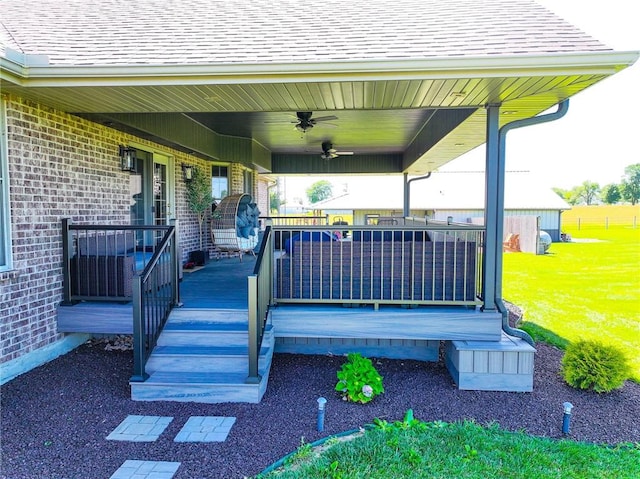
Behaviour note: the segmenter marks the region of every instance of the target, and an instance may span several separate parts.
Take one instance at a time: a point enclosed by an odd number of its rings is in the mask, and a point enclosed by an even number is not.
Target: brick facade
[[[165,155],[173,159],[175,183],[175,214],[179,221],[179,237],[184,261],[191,250],[199,249],[197,218],[189,210],[185,200],[186,189],[182,174],[182,164],[187,163],[202,168],[209,175],[211,171],[208,162],[186,154],[47,107],[14,97],[5,97],[10,211],[11,217],[13,270],[0,273],[0,363],[12,360],[61,339],[56,330],[56,309],[62,298],[62,253],[61,220],[66,217],[79,224],[128,224],[130,216],[130,174],[119,169],[118,145],[134,143],[144,149]],[[242,165],[230,164],[232,191],[242,191]],[[209,224],[207,220],[204,235],[205,245],[210,246]]]

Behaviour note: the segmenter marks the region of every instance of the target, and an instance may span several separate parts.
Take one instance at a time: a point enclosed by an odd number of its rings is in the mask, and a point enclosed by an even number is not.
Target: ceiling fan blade
[[[294,124],[299,122],[296,120],[266,120],[262,123],[269,124]]]
[[[330,116],[325,116],[321,117],[311,118],[312,121],[319,122],[325,121],[336,120],[338,119],[338,117],[333,115],[328,115]]]
[[[343,156],[348,155],[354,155],[354,152],[350,151],[335,151],[334,153],[337,155]]]

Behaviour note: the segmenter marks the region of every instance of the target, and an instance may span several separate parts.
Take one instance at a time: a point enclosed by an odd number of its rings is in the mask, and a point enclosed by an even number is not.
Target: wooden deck
[[[337,306],[281,305],[272,310],[270,315],[276,338],[276,352],[307,354],[346,354],[350,352],[359,352],[363,355],[396,359],[411,359],[437,362],[440,340],[464,339],[491,342],[501,340],[501,317],[499,313],[484,313],[475,308],[457,307],[423,307],[413,309],[389,306],[376,309],[372,307],[348,308]]]
[[[337,306],[281,305],[271,310],[271,315],[277,337],[360,338],[456,340],[499,341],[501,333],[501,316],[498,312],[486,313],[475,308],[457,307],[432,307],[406,308],[389,306],[376,309],[372,307],[348,308]]]
[[[58,332],[65,333],[121,334],[133,334],[133,310],[132,303],[127,303],[123,304],[108,302],[84,302],[71,306],[58,306],[57,325]]]
[[[445,341],[448,368],[461,389],[485,389],[519,391],[531,390],[534,350],[512,339],[505,339],[501,329],[501,315],[496,312],[485,312],[471,306],[433,306],[403,307],[396,305],[345,307],[341,305],[281,304],[270,310],[268,331],[260,355],[259,369],[263,379],[257,387],[245,384],[247,363],[246,346],[247,275],[252,272],[255,259],[247,256],[242,263],[236,258],[210,262],[203,270],[185,275],[181,285],[184,307],[175,309],[150,362],[152,378],[143,383],[131,383],[133,399],[209,402],[258,402],[266,390],[271,353],[328,354],[340,355],[354,352],[373,357],[438,361],[441,341]],[[58,331],[63,332],[78,332],[98,334],[132,334],[132,304],[83,302],[72,306],[59,306],[58,311]],[[213,328],[205,334],[200,327]]]

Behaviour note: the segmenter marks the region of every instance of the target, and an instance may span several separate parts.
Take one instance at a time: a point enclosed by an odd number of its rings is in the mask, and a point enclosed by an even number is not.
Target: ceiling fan
[[[312,118],[313,112],[307,111],[305,112],[296,112],[296,119],[289,122],[295,124],[295,128],[302,133],[304,133],[313,128],[317,123],[326,121],[337,120],[339,117],[332,115],[314,118]],[[284,122],[279,120],[277,121],[267,121],[264,123],[280,123]],[[336,127],[329,123],[325,123],[326,126]]]
[[[322,144],[322,151],[321,158],[324,160],[330,160],[342,155],[353,155],[355,152],[347,151],[338,151],[333,148],[333,144],[329,141],[324,141]]]

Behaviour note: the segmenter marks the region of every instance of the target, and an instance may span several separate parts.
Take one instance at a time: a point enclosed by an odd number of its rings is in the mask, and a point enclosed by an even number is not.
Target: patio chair
[[[251,196],[247,194],[238,194],[224,197],[214,211],[211,227],[211,237],[213,245],[221,251],[226,252],[238,253],[241,261],[244,253],[250,253],[255,256],[254,250],[258,243],[258,223],[259,211],[256,204],[252,202]]]

